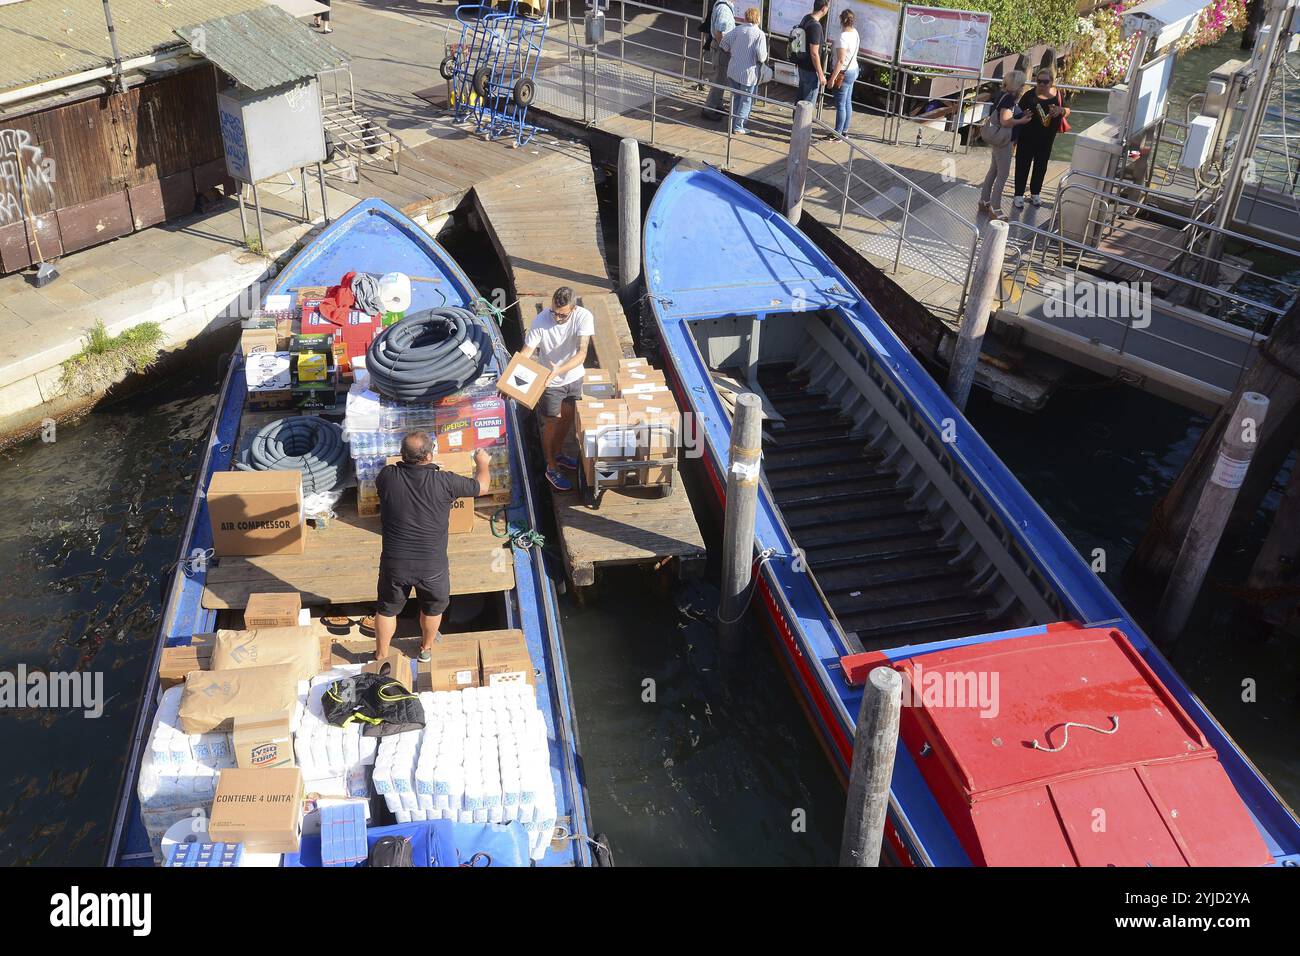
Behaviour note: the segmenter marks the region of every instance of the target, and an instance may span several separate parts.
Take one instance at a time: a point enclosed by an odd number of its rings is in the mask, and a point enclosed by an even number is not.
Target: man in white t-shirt
[[[551,307],[541,312],[528,329],[521,355],[534,359],[552,370],[552,377],[535,409],[542,418],[542,446],[546,461],[546,478],[559,491],[571,491],[574,483],[560,470],[576,471],[578,462],[573,457],[560,453],[573,424],[576,401],[581,398],[585,373],[584,365],[594,328],[594,317],[590,311],[576,304],[574,291],[563,285],[554,292]]]

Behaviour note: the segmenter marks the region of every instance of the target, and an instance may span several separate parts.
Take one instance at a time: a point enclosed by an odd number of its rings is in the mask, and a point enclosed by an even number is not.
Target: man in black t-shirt
[[[815,103],[818,90],[825,87],[826,79],[822,62],[822,51],[825,41],[825,34],[822,22],[826,17],[829,9],[829,0],[814,0],[812,12],[804,17],[799,26],[804,32],[804,51],[796,54],[794,61],[798,69],[799,83],[797,100]]]
[[[427,661],[449,599],[448,530],[450,512],[455,499],[486,494],[490,485],[489,457],[483,449],[475,450],[475,475],[473,479],[441,470],[433,459],[433,444],[428,433],[418,431],[405,435],[401,447],[401,462],[383,467],[376,481],[381,510],[382,541],[375,620],[376,660],[386,659],[396,626],[396,616],[402,612],[413,587],[419,602],[422,639],[419,660]]]

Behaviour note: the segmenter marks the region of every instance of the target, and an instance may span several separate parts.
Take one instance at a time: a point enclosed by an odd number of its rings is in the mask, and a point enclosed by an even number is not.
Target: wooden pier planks
[[[572,155],[554,152],[509,174],[498,175],[473,187],[476,207],[510,275],[516,297],[548,297],[559,285],[569,285],[580,295],[613,291],[614,285],[606,269],[594,177],[590,163]]]
[[[521,171],[517,177],[501,176],[474,187],[475,201],[484,225],[508,270],[522,320],[527,326],[547,304],[557,285],[573,285],[580,303],[592,311],[595,322],[594,351],[600,368],[615,369],[619,358],[635,355],[630,329],[605,264],[593,175],[589,164],[556,154]],[[657,563],[669,558],[679,558],[679,571],[687,576],[702,573],[706,548],[679,474],[671,495],[659,498],[658,489],[606,491],[597,509],[588,509],[577,492],[551,494],[568,575],[576,587],[592,585],[599,566]]]

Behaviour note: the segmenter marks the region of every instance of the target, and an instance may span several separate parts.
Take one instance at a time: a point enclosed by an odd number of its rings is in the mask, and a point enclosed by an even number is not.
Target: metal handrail
[[[851,140],[844,139],[849,152],[848,161],[834,160],[815,146],[816,154],[826,161],[845,168],[844,186],[840,186],[812,167],[812,171],[832,194],[840,193],[830,201],[845,211],[850,202],[859,214],[878,223],[890,235],[898,240],[895,258],[895,272],[901,263],[901,250],[906,238],[911,206],[917,197],[927,200],[934,209],[942,210],[960,230],[970,234],[970,252],[961,282],[960,302],[964,307],[980,236],[978,225],[942,203],[932,194]],[[682,73],[609,54],[581,45],[577,49],[580,56],[584,97],[587,89],[587,58],[591,56],[593,73],[598,69],[600,59],[650,75],[652,95],[648,110],[645,106],[619,108],[619,114],[644,113],[650,115],[652,144],[660,121],[707,130],[726,137],[726,164],[730,166],[732,135],[729,121],[724,132],[679,118],[660,115],[659,101],[664,99],[691,102],[679,94],[662,91],[660,81],[673,81],[680,87],[694,86],[697,90],[721,89],[725,92],[734,92],[731,88],[706,80],[701,81]],[[885,192],[862,176],[863,163],[870,163],[867,168],[880,171],[892,182],[907,189],[907,202],[903,206],[904,218],[900,230],[868,211],[852,194],[854,183],[865,185],[880,197]],[[755,106],[774,107],[787,116],[792,104],[754,91]],[[615,104],[614,97],[602,96],[594,82],[591,97],[598,104],[602,99]],[[832,128],[821,120],[813,119],[814,130],[832,134]],[[787,153],[753,140],[754,145],[782,155]],[[546,40],[566,47],[570,44],[549,34]],[[845,217],[842,211],[838,230],[843,234]],[[924,227],[938,237],[938,232],[923,222]],[[600,122],[598,109],[590,122]],[[784,124],[772,124],[778,128],[789,128]],[[886,200],[897,207],[886,195]]]
[[[1090,186],[1085,183],[1068,183],[1071,176],[1083,176],[1126,189],[1138,189],[1146,193],[1159,193],[1158,189],[1131,181],[1112,178],[1085,170],[1071,169],[1059,180],[1056,204],[1058,214],[1061,204],[1061,197],[1064,191],[1070,189],[1082,189],[1100,197],[1109,198],[1128,207],[1134,207],[1165,219],[1177,220],[1185,224],[1184,229],[1193,227],[1256,247],[1291,257],[1296,255],[1293,249],[1274,244],[1209,222],[1205,222],[1196,217],[1189,217],[1151,205]],[[1269,277],[1274,283],[1281,280]],[[1283,283],[1295,287],[1293,283]]]

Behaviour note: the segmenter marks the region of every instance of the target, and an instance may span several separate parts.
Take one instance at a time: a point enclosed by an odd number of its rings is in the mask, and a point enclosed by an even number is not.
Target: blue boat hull
[[[807,237],[760,200],[716,170],[674,171],[659,187],[645,221],[644,264],[647,287],[669,379],[684,411],[692,412],[706,470],[719,509],[723,504],[731,421],[690,325],[732,317],[815,311],[831,315],[838,332],[870,356],[871,370],[903,397],[919,428],[937,442],[955,473],[1030,562],[1064,612],[1059,619],[1120,629],[1205,735],[1278,865],[1300,865],[1300,821],[1179,677],[1168,662],[847,277]],[[756,596],[815,726],[841,774],[847,776],[862,690],[845,682],[840,660],[854,654],[808,573],[799,568],[798,550],[766,485],[760,491],[755,548],[773,555],[759,566]],[[900,746],[893,777],[886,851],[901,864],[961,866],[972,863],[910,756]],[[880,651],[882,660],[921,656],[956,647],[1045,633],[1049,620],[1029,627]]]
[[[445,251],[409,219],[381,200],[364,200],[323,231],[284,268],[266,294],[277,294],[297,287],[334,285],[347,271],[403,272],[426,281],[413,281],[411,311],[448,305],[472,307],[479,298],[470,280]],[[591,834],[588,805],[555,589],[539,548],[512,549],[516,588],[503,594],[506,627],[523,630],[533,662],[538,666],[537,696],[547,727],[558,813],[575,833]],[[110,865],[149,865],[152,861],[135,794],[141,759],[156,705],[158,666],[164,646],[187,643],[191,634],[215,630],[216,612],[201,607],[206,573],[202,569],[173,575],[134,730],[108,854]],[[206,453],[197,478],[197,488],[206,488],[213,474],[230,468],[246,394],[242,354],[235,350],[220,393]],[[513,399],[507,405],[513,496],[508,507],[508,519],[521,526],[536,527],[537,518],[517,408]],[[212,545],[205,499],[195,495],[178,552],[178,560]],[[589,865],[594,861],[587,841],[577,838],[567,841],[561,850],[549,850],[539,866]],[[483,321],[495,344],[497,371],[509,357],[497,325],[490,318]]]

